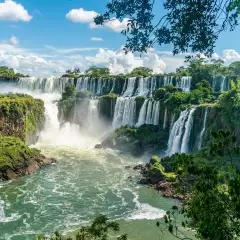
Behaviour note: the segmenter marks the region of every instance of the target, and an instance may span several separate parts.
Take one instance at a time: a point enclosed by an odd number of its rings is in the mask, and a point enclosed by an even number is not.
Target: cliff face
[[[9,94],[4,96],[0,96],[0,135],[5,136],[11,136],[18,137],[24,142],[28,144],[36,143],[37,139],[38,133],[41,129],[43,125],[44,121],[44,104],[42,100],[35,99],[28,95],[22,94]]]

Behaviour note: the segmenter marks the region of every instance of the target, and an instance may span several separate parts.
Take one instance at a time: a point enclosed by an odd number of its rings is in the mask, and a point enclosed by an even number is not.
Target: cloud
[[[122,22],[121,22],[117,19],[112,19],[104,23],[104,26],[111,30],[116,32],[120,32],[127,28],[127,25],[129,20],[128,18],[124,18]]]
[[[56,48],[53,46],[45,45],[45,49],[46,48],[57,53],[66,54],[77,52],[81,52],[96,51],[100,49],[98,48],[93,47],[77,48],[70,48],[64,49]]]
[[[229,63],[233,62],[234,61],[239,61],[240,59],[240,54],[236,51],[232,49],[226,49],[225,51],[224,49],[222,56],[223,60],[224,60]]]
[[[81,23],[92,23],[94,18],[98,15],[98,13],[94,11],[87,11],[82,8],[78,8],[80,9],[73,9],[68,13],[66,14],[66,18],[74,22]]]
[[[122,49],[118,51],[116,51],[100,49],[98,53],[94,56],[86,56],[85,59],[90,63],[93,65],[103,66],[104,67],[108,67],[110,70],[111,74],[127,73],[131,72],[135,67],[141,67],[141,66],[150,68],[156,73],[163,73],[166,66],[166,65],[153,50],[143,54],[141,58],[137,56],[136,56],[132,53],[125,54],[125,53]]]
[[[103,39],[101,39],[103,38],[93,37],[92,36],[91,41],[103,41]]]
[[[19,44],[19,41],[13,34],[9,41],[10,44],[15,45]]]
[[[1,20],[6,21],[20,21],[29,22],[32,18],[32,17],[28,12],[21,4],[17,4],[17,3],[11,0],[4,0],[4,2],[2,3],[0,3],[0,22]]]
[[[94,11],[87,11],[82,8],[78,8],[80,9],[73,9],[66,14],[66,18],[73,22],[78,23],[88,23],[90,28],[94,29],[95,28],[106,28],[112,31],[116,32],[120,32],[128,27],[127,26],[129,20],[128,18],[124,18],[122,22],[115,18],[111,19],[108,21],[107,21],[102,25],[96,25],[94,22],[94,18],[100,14]]]

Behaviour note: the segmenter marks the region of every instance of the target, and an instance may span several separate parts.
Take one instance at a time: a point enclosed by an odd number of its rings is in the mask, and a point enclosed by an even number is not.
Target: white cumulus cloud
[[[93,37],[92,36],[91,41],[103,41],[103,39],[101,39],[103,38]]]
[[[87,11],[82,8],[78,8],[80,9],[72,9],[68,14],[67,12],[66,17],[70,20],[74,22],[85,23],[91,23],[95,20],[93,20],[98,14],[97,12],[93,11]]]
[[[119,32],[127,28],[128,21],[129,19],[128,18],[124,18],[122,22],[117,19],[114,18],[107,21],[101,26],[102,25],[96,25],[94,22],[94,18],[100,14],[94,11],[89,11],[82,9],[84,8],[80,8],[78,9],[73,9],[66,14],[66,18],[73,22],[78,23],[88,23],[90,28],[106,28],[112,31]]]
[[[12,35],[9,41],[10,44],[15,45],[19,44],[19,40],[13,35]]]
[[[22,5],[15,2],[16,1],[8,0],[4,0],[4,2],[0,3],[0,20],[13,21],[20,21],[29,22],[32,18],[32,17],[28,12]]]

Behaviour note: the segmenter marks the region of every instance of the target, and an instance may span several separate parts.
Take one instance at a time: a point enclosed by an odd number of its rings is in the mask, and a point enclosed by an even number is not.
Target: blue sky
[[[79,67],[83,70],[92,65],[106,66],[110,68],[113,73],[126,72],[137,66],[145,66],[152,67],[155,72],[172,71],[177,67],[181,65],[184,57],[180,56],[173,58],[171,55],[171,46],[158,47],[149,53],[144,55],[142,60],[138,56],[131,54],[126,57],[120,49],[124,45],[125,37],[119,33],[126,23],[116,20],[101,28],[94,27],[91,18],[98,13],[104,12],[106,4],[109,0],[47,0],[0,0],[0,26],[1,30],[0,41],[0,65],[7,65],[19,71],[33,75],[44,76],[59,75],[68,68],[75,67]],[[239,41],[240,35],[240,28],[237,28],[235,32],[222,33],[216,45],[216,53],[227,61],[240,60],[240,51]]]

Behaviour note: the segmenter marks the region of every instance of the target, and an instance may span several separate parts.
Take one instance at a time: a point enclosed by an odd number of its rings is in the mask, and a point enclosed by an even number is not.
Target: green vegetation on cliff
[[[0,168],[7,167],[11,168],[15,168],[21,165],[25,164],[26,161],[32,158],[34,158],[39,157],[40,153],[40,151],[36,149],[30,148],[23,143],[19,138],[7,136],[0,136]]]
[[[20,77],[28,77],[24,75],[25,74],[15,73],[15,71],[13,69],[6,66],[0,66],[0,77],[8,78],[12,78],[17,77],[15,78]]]
[[[13,136],[18,137],[25,142],[28,141],[28,138],[36,134],[41,128],[43,124],[44,120],[44,104],[42,100],[36,99],[28,95],[24,94],[9,94],[5,95],[0,95],[0,134],[4,136]]]

